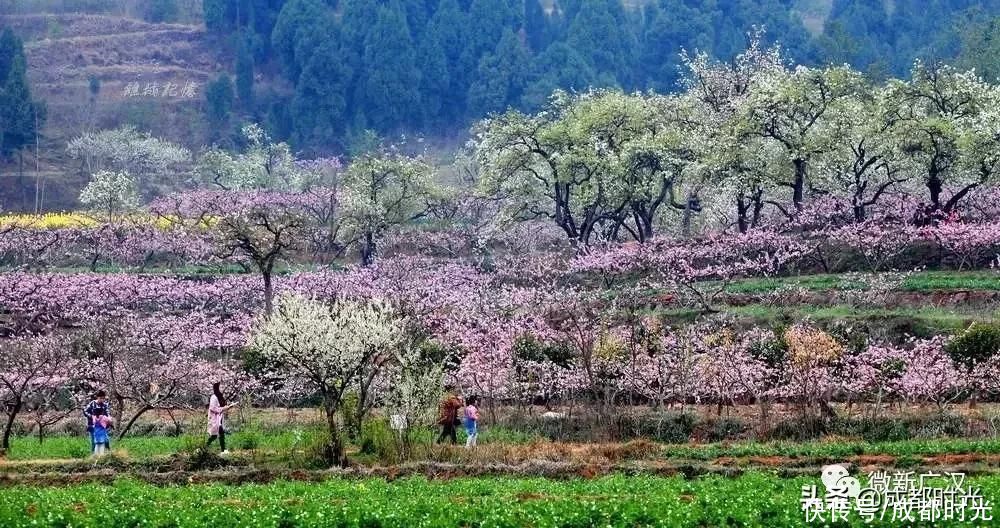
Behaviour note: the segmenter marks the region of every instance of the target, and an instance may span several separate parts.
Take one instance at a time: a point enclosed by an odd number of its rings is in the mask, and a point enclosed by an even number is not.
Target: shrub
[[[553,441],[569,442],[574,441],[589,441],[599,439],[599,426],[594,419],[583,416],[574,416],[553,420],[543,420],[538,425],[538,432],[544,437]]]
[[[826,419],[818,416],[806,415],[779,422],[774,428],[767,433],[767,436],[772,439],[785,440],[805,440],[816,439],[827,433],[829,425]]]
[[[359,443],[360,453],[377,457],[381,461],[390,463],[399,462],[399,443],[396,433],[389,426],[388,422],[384,417],[367,421],[362,425]]]
[[[183,469],[189,471],[196,471],[216,469],[227,466],[229,462],[217,454],[203,446],[186,453],[181,453],[174,456],[175,460],[179,462]]]
[[[859,437],[868,442],[893,441],[906,440],[910,435],[909,425],[903,420],[887,418],[839,418],[832,421],[830,425],[830,432],[837,435],[852,437]]]
[[[356,413],[359,398],[357,392],[346,392],[343,397],[341,404],[340,413],[343,421],[344,427],[351,440],[357,441],[362,431],[362,424],[358,423],[358,417]]]
[[[697,419],[693,414],[683,413],[666,413],[662,414],[637,416],[622,415],[622,422],[628,426],[621,429],[630,430],[631,434],[624,434],[619,437],[623,439],[642,437],[666,443],[686,443],[692,437]]]
[[[260,439],[258,433],[254,432],[247,432],[242,434],[238,444],[240,449],[245,450],[251,451],[257,449],[260,443]]]
[[[563,368],[568,368],[573,358],[573,354],[569,347],[564,343],[546,343],[541,341],[530,335],[525,335],[515,341],[513,348],[513,353],[518,360],[540,363],[548,361]]]
[[[738,418],[727,417],[703,422],[699,428],[703,432],[702,434],[707,441],[714,442],[737,439],[746,432],[748,428],[746,423],[742,420]]]
[[[907,419],[907,424],[913,437],[920,438],[961,437],[966,435],[967,424],[966,420],[961,416],[948,413],[937,413],[926,416],[916,417]]]
[[[784,337],[784,329],[778,327],[774,332],[777,337],[775,339],[755,341],[750,347],[750,353],[753,358],[764,362],[768,367],[775,368],[783,364],[788,353],[788,344]]]
[[[289,465],[295,468],[304,469],[325,469],[330,467],[337,461],[329,433],[323,426],[311,429],[294,431],[295,439],[290,449]]]
[[[950,340],[945,348],[946,352],[957,362],[962,364],[969,368],[991,358],[1000,351],[1000,324],[994,323],[977,323],[972,324],[962,333]]]

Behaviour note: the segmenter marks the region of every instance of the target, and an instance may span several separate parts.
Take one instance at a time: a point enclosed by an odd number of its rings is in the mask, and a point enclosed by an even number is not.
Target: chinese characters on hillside
[[[194,98],[198,96],[199,87],[198,83],[191,81],[182,84],[173,82],[157,83],[159,82],[150,82],[142,83],[134,81],[126,84],[122,90],[122,97],[126,98],[139,97],[182,98]]]
[[[857,478],[850,476],[843,465],[830,465],[823,468],[822,481],[826,491],[824,495],[817,494],[817,485],[803,485],[800,503],[807,523],[821,523],[849,522],[855,515],[865,523],[879,522],[901,523],[905,525],[950,521],[981,523],[992,520],[992,504],[982,494],[980,489],[966,483],[965,473],[898,471],[894,472],[876,471],[868,473],[866,486]]]

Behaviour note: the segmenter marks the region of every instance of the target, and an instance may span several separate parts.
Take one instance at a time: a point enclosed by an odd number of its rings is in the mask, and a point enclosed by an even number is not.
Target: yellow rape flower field
[[[0,214],[0,229],[11,227],[16,227],[28,229],[49,230],[88,227],[96,227],[107,223],[106,219],[86,212],[59,212],[55,213],[35,214]],[[115,219],[132,225],[143,225],[151,223],[160,229],[170,229],[177,225],[170,217],[160,217],[139,213]],[[205,220],[205,225],[210,224],[210,220]]]

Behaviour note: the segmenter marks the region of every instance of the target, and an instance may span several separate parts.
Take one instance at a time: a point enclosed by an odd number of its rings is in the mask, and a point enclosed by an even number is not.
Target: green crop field
[[[629,477],[617,475],[593,479],[554,480],[538,479],[478,478],[429,481],[423,478],[408,478],[390,482],[382,480],[331,480],[318,485],[284,481],[265,485],[160,487],[123,480],[103,485],[45,488],[15,487],[0,491],[0,525],[7,527],[66,526],[81,527],[139,526],[320,527],[428,527],[469,526],[493,527],[704,526],[807,526],[799,504],[802,485],[819,484],[819,477],[779,478],[769,473],[752,473],[737,478]],[[980,488],[986,499],[1000,494],[1000,476],[970,478],[967,483]],[[943,523],[939,526],[970,526],[976,523]]]

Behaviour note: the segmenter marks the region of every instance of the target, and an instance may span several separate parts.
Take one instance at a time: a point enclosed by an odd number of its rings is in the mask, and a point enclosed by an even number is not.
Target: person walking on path
[[[453,385],[446,388],[446,394],[439,406],[439,411],[438,424],[442,426],[441,432],[435,443],[440,444],[445,438],[449,438],[452,445],[457,444],[456,426],[461,424],[458,414],[459,409],[463,406],[462,399],[455,393]]]
[[[478,406],[478,398],[475,396],[470,396],[466,402],[467,404],[464,410],[464,422],[467,435],[467,439],[465,447],[468,449],[473,448],[477,445],[479,415]]]
[[[90,401],[84,409],[83,414],[87,420],[87,432],[89,433],[91,441],[91,450],[92,454],[96,454],[97,450],[97,443],[95,439],[95,418],[99,416],[111,417],[111,406],[107,399],[107,393],[103,390],[98,390],[94,395],[94,399]],[[103,443],[106,450],[110,451],[110,440],[105,436]]]
[[[227,405],[226,400],[220,389],[220,383],[216,382],[212,387],[213,393],[210,399],[208,411],[208,431],[209,437],[206,444],[206,447],[212,443],[215,439],[219,440],[222,455],[228,454],[226,447],[225,413],[237,405],[235,402]]]

